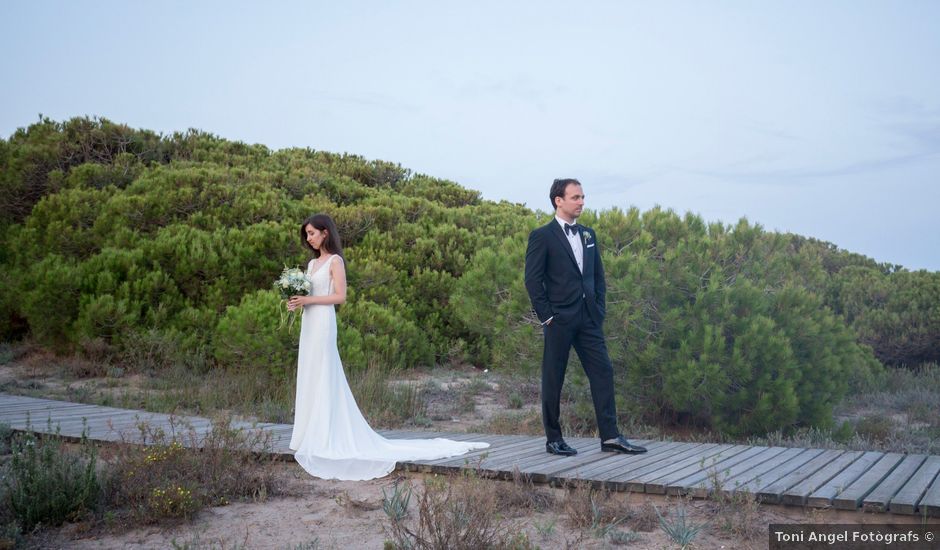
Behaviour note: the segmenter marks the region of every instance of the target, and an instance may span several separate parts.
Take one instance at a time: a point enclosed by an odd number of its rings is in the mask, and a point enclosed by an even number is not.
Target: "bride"
[[[389,440],[373,431],[361,413],[349,388],[338,351],[335,305],[344,303],[346,296],[346,276],[339,235],[331,218],[321,213],[308,218],[302,223],[300,231],[302,241],[314,254],[305,273],[312,284],[309,296],[292,296],[288,302],[288,309],[303,308],[299,346],[294,426],[289,447],[295,451],[295,459],[311,475],[326,479],[363,480],[381,477],[391,472],[398,461],[435,459],[459,455],[469,451],[488,447],[488,443],[458,442],[445,439]]]

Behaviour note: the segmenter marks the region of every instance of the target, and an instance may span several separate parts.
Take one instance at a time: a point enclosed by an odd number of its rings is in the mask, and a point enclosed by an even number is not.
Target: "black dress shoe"
[[[562,440],[559,440],[546,443],[546,451],[549,453],[564,456],[572,456],[576,455],[578,451]]]
[[[602,442],[601,446],[601,450],[605,452],[614,452],[628,454],[637,454],[646,453],[647,449],[641,446],[632,444],[625,438],[622,435],[617,437],[616,441],[610,443]]]

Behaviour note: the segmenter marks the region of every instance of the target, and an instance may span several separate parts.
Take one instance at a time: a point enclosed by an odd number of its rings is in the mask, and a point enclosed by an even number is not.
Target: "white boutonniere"
[[[592,238],[592,236],[589,232],[585,231],[582,231],[582,236],[584,244],[587,245],[591,242]]]

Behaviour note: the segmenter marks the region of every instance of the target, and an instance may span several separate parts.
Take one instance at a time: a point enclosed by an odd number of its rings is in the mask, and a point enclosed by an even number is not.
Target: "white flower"
[[[279,278],[274,281],[274,286],[279,292],[282,298],[286,300],[291,296],[308,294],[312,286],[302,270],[298,268],[285,268],[282,272]]]

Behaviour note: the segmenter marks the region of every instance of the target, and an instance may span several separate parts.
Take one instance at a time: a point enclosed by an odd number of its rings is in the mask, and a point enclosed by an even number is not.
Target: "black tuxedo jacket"
[[[560,224],[554,218],[546,225],[530,232],[525,263],[525,286],[539,320],[543,323],[554,316],[553,322],[567,323],[577,318],[583,300],[592,318],[600,327],[606,314],[606,288],[604,272],[595,234],[592,229],[579,225],[583,253],[583,274],[578,268],[573,251]]]

